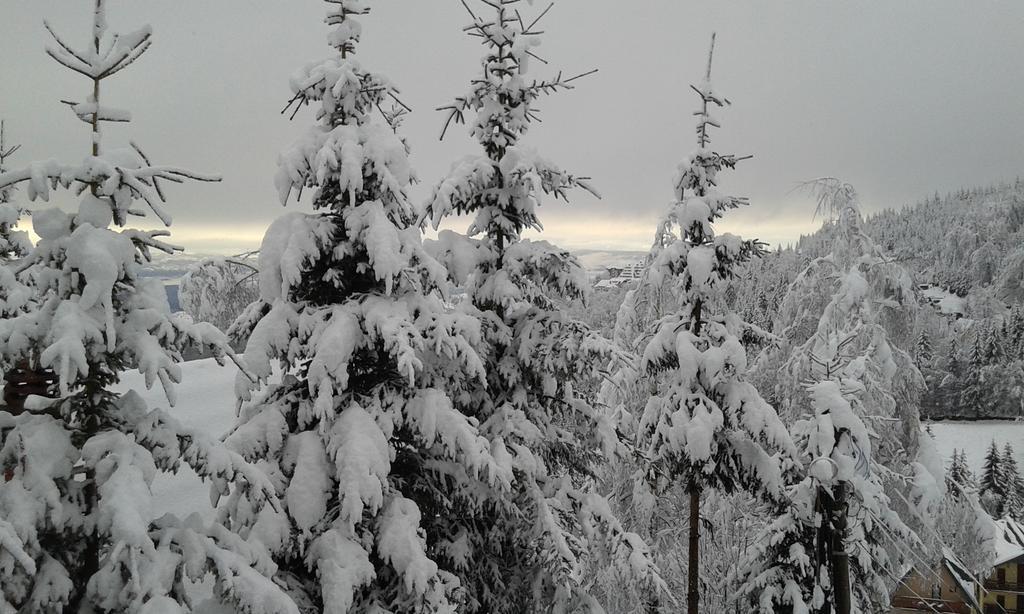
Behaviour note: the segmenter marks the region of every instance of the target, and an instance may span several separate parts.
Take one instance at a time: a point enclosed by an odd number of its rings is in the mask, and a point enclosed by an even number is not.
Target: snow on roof
[[[995,522],[998,529],[995,542],[996,558],[993,564],[997,566],[1024,556],[1024,527],[1011,518],[1001,518]]]
[[[953,551],[947,548],[943,548],[944,564],[952,577],[957,584],[963,596],[974,609],[981,611],[981,607],[977,600],[975,586],[979,583],[977,578],[967,570],[966,566],[960,560]]]

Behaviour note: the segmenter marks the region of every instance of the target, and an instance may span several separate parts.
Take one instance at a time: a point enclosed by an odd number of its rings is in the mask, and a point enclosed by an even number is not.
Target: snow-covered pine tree
[[[927,331],[922,328],[918,335],[915,346],[915,361],[919,370],[931,367],[932,359],[932,343]]]
[[[169,233],[124,228],[128,214],[144,214],[140,201],[169,225],[160,180],[211,179],[174,167],[152,165],[137,147],[103,150],[101,122],[129,120],[129,113],[101,104],[101,84],[136,61],[150,47],[151,28],[118,34],[109,31],[103,0],[95,0],[89,45],[74,49],[48,27],[55,43],[45,50],[55,61],[92,81],[87,102],[71,103],[72,112],[92,129],[92,149],[82,164],[64,164],[52,159],[0,175],[0,190],[27,181],[27,198],[45,200],[58,185],[82,195],[77,212],[70,215],[55,207],[34,211],[33,226],[41,241],[13,270],[33,308],[0,321],[0,354],[5,365],[34,356],[40,367],[53,369],[59,381],[58,399],[35,399],[22,414],[0,411],[0,464],[6,475],[0,491],[0,612],[187,612],[190,608],[188,585],[213,573],[215,597],[241,612],[292,613],[296,608],[268,577],[274,566],[258,545],[249,545],[217,523],[205,524],[197,515],[183,521],[169,515],[157,517],[151,486],[158,472],[174,472],[184,463],[212,482],[215,493],[244,492],[260,506],[274,505],[272,484],[255,468],[200,433],[184,427],[162,409],[148,411],[137,392],[117,393],[112,389],[125,369],[138,368],[149,386],[159,381],[172,404],[183,347],[193,343],[205,345],[220,357],[228,351],[225,336],[208,325],[194,325],[171,314],[161,282],[140,276],[152,249],[171,252],[176,249],[160,239]]]
[[[984,507],[989,514],[995,518],[1002,518],[1006,494],[1006,488],[1004,480],[1003,456],[994,440],[990,444],[983,463],[982,472],[979,482],[979,496]]]
[[[963,489],[976,490],[977,488],[976,479],[967,462],[966,451],[954,449],[952,460],[946,475],[947,483],[947,491],[953,496],[957,496]]]
[[[22,212],[12,201],[13,187],[0,188],[0,264],[25,256],[31,247],[27,232],[16,229],[21,216]],[[20,145],[7,145],[5,120],[0,120],[0,177],[6,172],[9,158],[20,149]]]
[[[979,499],[976,479],[969,467],[966,452],[962,450],[954,450],[953,458],[946,474],[946,495],[939,509],[935,529],[943,545],[956,554],[972,573],[982,576],[988,573],[995,555],[995,543],[996,527],[990,515],[984,511]]]
[[[864,230],[858,195],[854,187],[835,178],[823,178],[805,184],[818,199],[818,214],[827,215],[830,241],[825,255],[814,259],[801,271],[786,293],[774,331],[780,337],[779,344],[758,355],[753,374],[756,381],[776,388],[781,413],[788,419],[795,419],[806,406],[805,378],[812,368],[810,355],[797,349],[818,335],[829,303],[835,312],[828,316],[859,336],[848,351],[850,356],[871,349],[874,381],[866,382],[872,397],[864,402],[878,415],[885,415],[893,425],[886,428],[886,440],[878,452],[898,457],[903,449],[915,453],[919,430],[919,398],[925,384],[910,354],[914,346],[913,327],[918,311],[914,285],[907,270],[887,257]],[[833,299],[839,292],[849,293],[850,305],[835,306]]]
[[[1004,357],[1004,353],[998,329],[990,322],[985,330],[983,342],[982,355],[982,359],[985,366],[990,366],[999,363]]]
[[[30,292],[17,278],[9,266],[19,259],[27,255],[32,246],[26,231],[16,229],[23,212],[13,201],[14,187],[0,188],[0,319],[7,319],[28,308],[29,304]],[[5,364],[4,357],[0,354],[0,372],[5,374],[4,396],[6,402],[16,405],[25,394],[26,389],[12,390],[19,384],[18,380],[30,366],[27,361],[22,360],[20,365]],[[6,138],[6,122],[0,119],[0,177],[7,172],[8,160],[20,149],[21,145],[8,145]],[[40,383],[39,388],[45,389],[46,380],[45,376]]]
[[[537,599],[540,611],[556,600],[543,585],[519,582],[519,574],[557,582],[533,565],[555,561],[541,557],[575,550],[577,539],[563,535],[558,525],[578,502],[545,498],[576,495],[566,482],[540,485],[523,477],[542,465],[514,430],[522,427],[527,437],[563,443],[563,432],[544,431],[527,422],[519,407],[501,404],[495,416],[481,395],[497,390],[485,378],[505,373],[488,355],[493,327],[465,309],[453,309],[445,303],[446,269],[424,251],[418,219],[406,193],[413,178],[406,143],[397,132],[400,113],[381,110],[397,100],[397,90],[384,76],[368,71],[354,57],[369,4],[359,0],[328,0],[330,58],[306,66],[292,78],[293,104],[314,106],[314,122],[281,157],[276,181],[282,203],[305,188],[312,189],[313,213],[294,212],[277,219],[266,232],[259,259],[261,297],[234,326],[250,334],[244,360],[264,384],[279,364],[283,379],[254,394],[248,381],[239,379],[243,407],[240,423],[226,441],[241,453],[262,462],[283,497],[280,512],[253,513],[242,496],[221,508],[239,530],[269,546],[280,569],[278,577],[305,612],[376,612],[533,611],[518,604]],[[518,347],[544,367],[554,358],[542,339],[538,345]],[[598,512],[579,519],[590,531],[607,522]],[[526,562],[506,551],[516,545],[536,556]],[[516,387],[516,394],[538,382],[532,379]]]
[[[539,43],[537,25],[544,13],[532,21],[518,11],[517,0],[483,0],[479,15],[466,3],[472,22],[465,30],[484,44],[483,75],[473,80],[471,90],[444,109],[449,113],[442,135],[452,123],[466,122],[483,152],[459,161],[433,191],[424,218],[436,227],[451,213],[472,215],[467,237],[450,231],[440,232],[439,249],[453,279],[466,289],[467,297],[458,307],[482,320],[482,351],[488,380],[457,400],[459,408],[479,421],[481,431],[497,454],[511,465],[512,492],[458,513],[480,518],[480,525],[459,538],[468,612],[553,612],[575,610],[601,611],[588,589],[582,559],[588,552],[607,557],[627,575],[661,587],[646,546],[637,535],[625,532],[605,499],[580,487],[589,481],[597,459],[622,451],[613,422],[592,401],[580,381],[596,375],[620,350],[567,313],[563,301],[583,297],[589,287],[586,272],[569,253],[543,241],[522,239],[522,231],[541,228],[537,210],[544,195],[565,198],[572,188],[589,189],[586,179],[568,173],[521,143],[537,114],[536,102],[540,96],[573,87],[577,77],[530,80],[527,69]]]
[[[798,453],[777,413],[745,378],[747,358],[741,339],[755,329],[727,307],[723,292],[739,266],[762,253],[761,243],[728,234],[716,235],[713,225],[727,210],[746,204],[746,199],[725,195],[718,191],[718,174],[724,169],[733,169],[742,158],[716,153],[710,147],[710,129],[719,125],[711,114],[712,106],[725,106],[726,100],[714,90],[710,78],[714,44],[713,35],[706,73],[699,85],[691,87],[699,97],[696,151],[681,163],[675,183],[675,202],[659,224],[647,269],[638,283],[636,296],[653,295],[651,288],[672,287],[667,295],[675,300],[668,313],[654,323],[643,345],[636,370],[650,378],[650,392],[637,428],[638,444],[648,460],[640,476],[656,494],[678,483],[687,491],[689,500],[687,610],[692,614],[698,611],[700,504],[702,493],[711,490],[727,493],[742,489],[769,496],[782,495],[782,467]]]
[[[1021,475],[1015,457],[1015,451],[1008,441],[1004,446],[1001,463],[1005,493],[1003,508],[1003,517],[1007,516],[1019,521],[1024,517],[1024,479]]]
[[[961,415],[962,407],[961,402],[963,391],[963,370],[962,362],[958,355],[957,344],[950,342],[948,346],[948,356],[946,357],[945,374],[940,382],[937,400],[941,407],[939,409],[943,416],[952,415]]]
[[[975,335],[964,371],[963,384],[960,401],[960,405],[965,415],[977,418],[985,415],[987,392],[983,376],[984,360],[984,353],[980,329]]]
[[[1019,304],[1012,308],[1008,321],[1008,326],[1009,332],[1005,341],[1009,344],[1009,352],[1014,359],[1024,359],[1024,312]]]

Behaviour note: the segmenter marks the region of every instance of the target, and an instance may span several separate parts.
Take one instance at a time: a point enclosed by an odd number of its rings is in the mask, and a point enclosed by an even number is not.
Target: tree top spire
[[[711,83],[712,62],[716,38],[716,34],[712,32],[704,80],[697,86],[691,84],[691,88],[701,97],[702,103],[701,109],[693,114],[699,117],[697,125],[698,145],[702,150],[710,144],[710,135],[708,131],[708,125],[719,129],[720,125],[710,112],[709,102],[721,107],[730,104],[729,100],[716,94]]]
[[[711,77],[712,65],[714,49],[716,38],[716,33],[712,32],[707,64],[705,79],[706,81],[710,82]]]

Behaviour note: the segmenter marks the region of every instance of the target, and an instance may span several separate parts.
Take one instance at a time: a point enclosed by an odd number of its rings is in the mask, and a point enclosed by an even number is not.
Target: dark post
[[[698,614],[699,582],[699,515],[700,493],[699,488],[695,482],[691,482],[689,490],[689,511],[688,576],[687,603],[687,614]]]
[[[850,614],[852,605],[849,563],[849,557],[845,550],[845,539],[847,524],[846,486],[844,482],[840,482],[834,487],[833,505],[831,523],[833,528],[831,548],[836,614]]]

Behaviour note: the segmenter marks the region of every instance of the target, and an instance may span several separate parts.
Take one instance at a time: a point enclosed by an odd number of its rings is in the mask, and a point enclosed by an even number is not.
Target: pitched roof
[[[996,558],[993,564],[997,566],[1024,556],[1024,527],[1011,518],[1007,517],[996,520],[997,531],[995,543]]]
[[[947,548],[943,548],[943,563],[956,583],[965,601],[978,611],[982,609],[977,599],[975,587],[978,582],[974,575],[969,572],[967,568],[951,550]]]

